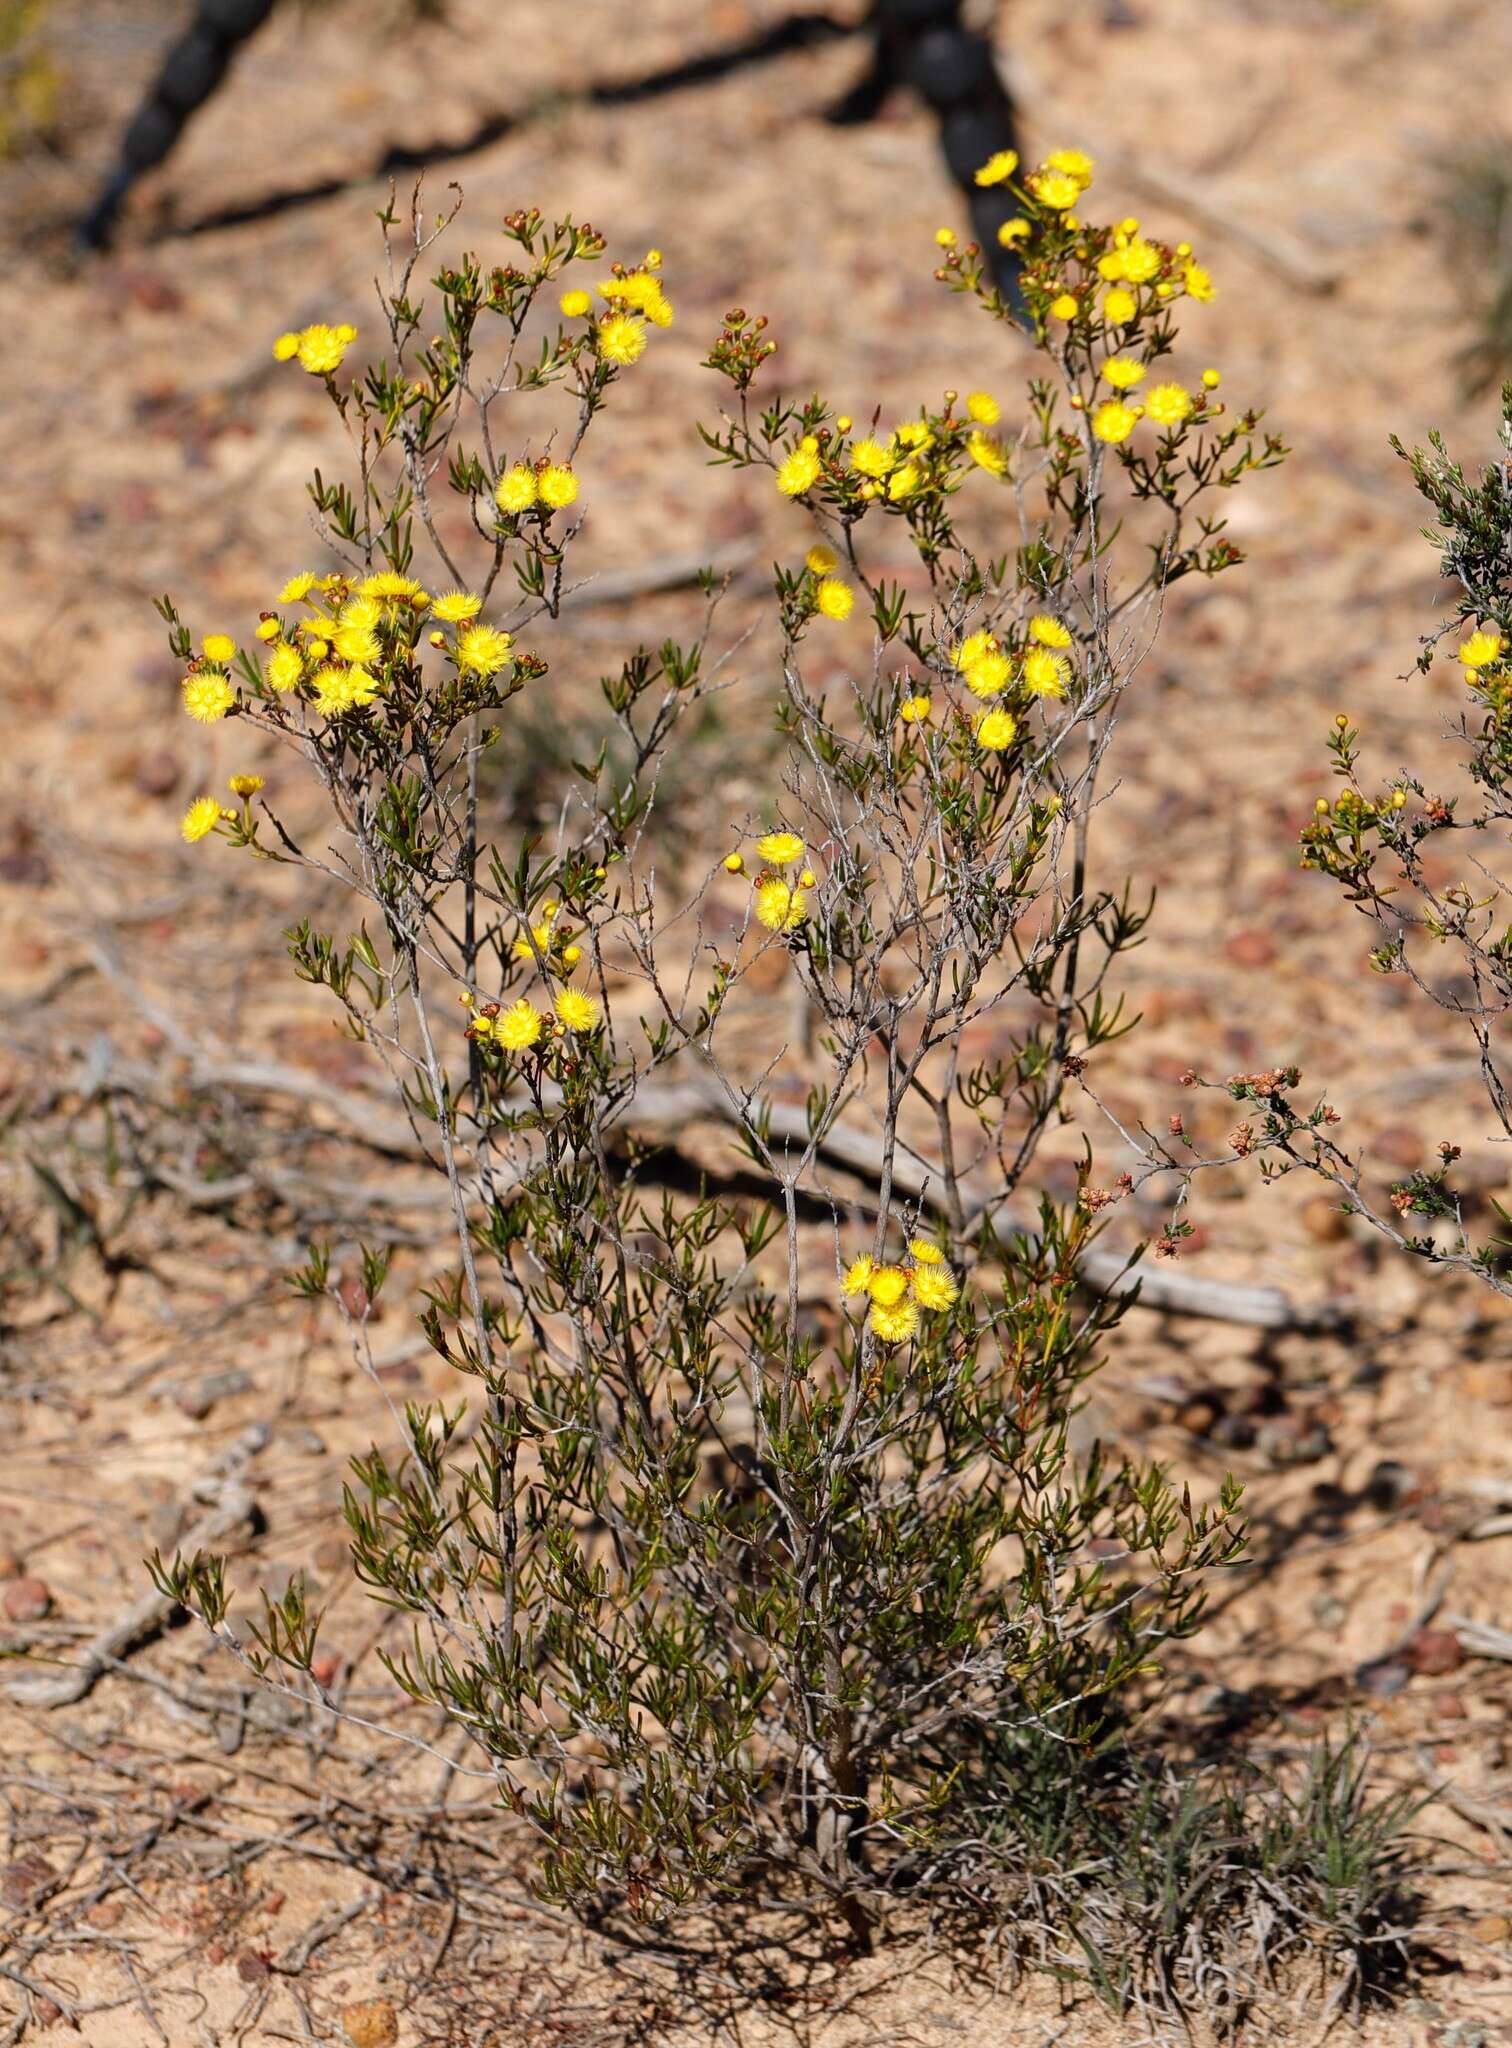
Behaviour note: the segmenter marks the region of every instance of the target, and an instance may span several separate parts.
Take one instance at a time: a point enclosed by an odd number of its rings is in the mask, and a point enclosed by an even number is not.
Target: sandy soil
[[[193,1482],[256,1426],[267,1434],[246,1469],[262,1525],[239,1566],[247,1590],[305,1567],[333,1608],[328,1633],[353,1710],[388,1712],[378,1614],[354,1590],[337,1530],[343,1460],[388,1424],[329,1321],[290,1299],[279,1278],[308,1216],[266,1197],[196,1209],[141,1174],[166,1129],[184,1132],[180,1179],[229,1151],[371,1181],[376,1167],[299,1106],[255,1097],[188,1114],[179,1037],[359,1087],[361,1060],[279,976],[282,882],[177,844],[183,801],[245,761],[183,721],[150,597],[167,588],[204,625],[240,620],[309,553],[302,480],[336,445],[319,395],[268,362],[269,337],[313,317],[363,317],[386,150],[412,151],[464,186],[471,239],[520,202],[585,215],[628,248],[663,247],[680,316],[601,435],[592,559],[614,569],[704,546],[750,549],[736,605],[758,610],[763,565],[794,539],[789,513],[699,455],[683,425],[714,402],[698,356],[730,302],[770,312],[789,388],[826,387],[858,413],[981,382],[1011,392],[1026,368],[1011,344],[929,283],[931,230],[955,213],[925,119],[907,102],[858,132],[822,120],[862,59],[849,40],[632,100],[584,93],[739,41],[783,18],[778,0],[458,1],[448,28],[392,32],[357,5],[278,17],[129,213],[115,254],[79,263],[66,236],[164,34],[160,8],[55,6],[76,111],[64,152],[6,167],[0,199],[6,266],[0,527],[11,576],[0,628],[0,954],[5,1460],[0,1489],[5,1654],[25,1673],[54,1671],[143,1592],[142,1554],[195,1522]],[[1160,884],[1156,927],[1124,978],[1147,1023],[1100,1074],[1114,1106],[1158,1126],[1189,1103],[1175,1077],[1293,1060],[1341,1107],[1379,1182],[1454,1137],[1483,1196],[1507,1185],[1453,1031],[1361,968],[1365,933],[1293,854],[1335,708],[1360,718],[1382,769],[1428,753],[1450,698],[1406,672],[1441,594],[1407,475],[1386,444],[1441,425],[1467,457],[1490,450],[1492,411],[1458,396],[1456,294],[1432,226],[1432,167],[1475,124],[1512,122],[1512,15],[1491,0],[1142,0],[1106,7],[1019,0],[999,26],[1031,149],[1075,141],[1100,157],[1102,199],[1199,244],[1223,288],[1190,331],[1235,398],[1264,404],[1297,453],[1237,509],[1248,569],[1176,604],[1129,712],[1102,857]],[[695,2041],[731,2024],[745,2041],[1082,2044],[1137,2037],[1043,1991],[996,1993],[912,1952],[857,1971],[794,1959],[789,2010],[634,1965],[534,1909],[481,1787],[395,1745],[301,1720],[246,1690],[192,1630],[171,1630],[60,1710],[0,1703],[0,1778],[8,1835],[0,1877],[0,2040],[68,2032],[99,2046],[363,2039],[354,2003],[391,2004],[401,2043]],[[1406,2010],[1368,2026],[1380,2042],[1512,2040],[1507,1844],[1483,1811],[1508,1797],[1506,1661],[1452,1652],[1382,1696],[1356,1674],[1401,1647],[1428,1611],[1512,1627],[1512,1538],[1465,1539],[1512,1481],[1512,1355],[1499,1303],[1386,1258],[1305,1187],[1235,1183],[1203,1193],[1190,1269],[1349,1306],[1350,1336],[1280,1335],[1134,1311],[1098,1395],[1101,1424],[1207,1485],[1229,1467],[1249,1483],[1256,1546],[1180,1674],[1187,1707],[1226,1689],[1257,1752],[1286,1754],[1347,1721],[1372,1731],[1383,1782],[1439,1774],[1461,1806],[1432,1809],[1434,1964]],[[395,1291],[377,1340],[392,1396],[442,1388]],[[624,616],[601,606],[564,633],[567,689],[590,686]],[[424,1273],[429,1234],[388,1178],[402,1281]],[[736,812],[761,799],[761,758],[744,750],[722,786]],[[637,633],[677,627],[686,598],[653,598]],[[1267,2031],[1310,2038],[1313,2010]]]

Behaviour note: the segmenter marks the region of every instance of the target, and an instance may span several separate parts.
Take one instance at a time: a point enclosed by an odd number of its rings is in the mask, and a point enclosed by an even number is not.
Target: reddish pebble
[[[40,1578],[28,1576],[13,1580],[6,1585],[0,1600],[6,1618],[13,1623],[35,1622],[44,1619],[52,1611],[53,1601],[49,1586]]]
[[[1408,1643],[1402,1655],[1411,1670],[1420,1675],[1443,1676],[1457,1670],[1464,1661],[1464,1650],[1457,1635],[1450,1629],[1423,1629]]]
[[[1252,929],[1237,933],[1227,941],[1224,947],[1225,956],[1233,964],[1241,967],[1257,969],[1272,965],[1277,957],[1277,946],[1273,937],[1264,930]]]

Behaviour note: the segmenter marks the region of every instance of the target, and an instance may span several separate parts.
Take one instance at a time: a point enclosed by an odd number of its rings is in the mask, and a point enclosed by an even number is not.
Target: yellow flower
[[[338,623],[342,628],[373,629],[379,625],[384,615],[384,606],[378,598],[366,595],[360,595],[350,599],[340,609]]]
[[[894,442],[902,448],[918,451],[925,449],[933,444],[933,435],[927,423],[921,420],[902,422],[895,431]]]
[[[1064,171],[1052,169],[1044,169],[1032,175],[1028,182],[1040,203],[1051,210],[1064,211],[1073,206],[1084,188],[1077,178]]]
[[[1109,400],[1099,405],[1092,417],[1092,431],[1097,438],[1107,443],[1116,444],[1127,440],[1137,423],[1137,416],[1133,409],[1119,400]]]
[[[300,336],[297,332],[287,331],[277,337],[273,345],[272,352],[277,361],[286,361],[291,359],[297,354],[300,344]]]
[[[515,956],[525,959],[535,959],[538,952],[542,955],[546,954],[552,942],[553,928],[560,913],[560,906],[554,902],[548,901],[542,905],[541,922],[530,926],[530,938],[522,932],[517,938],[512,949]]]
[[[302,601],[315,585],[317,579],[312,573],[303,572],[292,577],[278,594],[277,602],[282,603],[292,603]]]
[[[482,676],[492,676],[508,663],[514,640],[509,633],[485,624],[473,624],[459,634],[456,645],[456,655],[459,669],[474,671]]]
[[[334,717],[371,704],[379,693],[379,680],[363,667],[326,665],[310,679],[316,692],[315,708],[323,717]]]
[[[995,152],[975,174],[975,182],[978,186],[989,187],[1002,183],[1011,177],[1018,166],[1019,159],[1016,150],[1005,149]]]
[[[482,600],[478,595],[455,590],[436,597],[430,608],[433,616],[447,623],[465,623],[475,618],[481,610]]]
[[[976,391],[967,395],[966,410],[968,417],[979,425],[990,426],[998,423],[1001,417],[1001,408],[995,397],[984,391]]]
[[[271,650],[266,667],[266,680],[276,691],[284,692],[293,688],[300,682],[303,672],[303,661],[298,649],[286,641],[281,641]]]
[[[1032,231],[1032,223],[1021,215],[1005,222],[998,228],[998,239],[1001,246],[1007,248],[1028,237]]]
[[[417,580],[394,571],[381,571],[368,576],[360,587],[361,598],[382,600],[387,603],[402,599],[414,600],[426,597],[423,588]]]
[[[932,699],[928,694],[919,693],[905,698],[899,708],[899,718],[907,723],[923,723],[929,719],[932,708]]]
[[[1163,426],[1176,426],[1188,418],[1194,409],[1194,402],[1190,393],[1182,386],[1173,382],[1156,385],[1145,397],[1145,407],[1149,418]]]
[[[998,694],[1007,686],[1011,676],[1011,665],[1007,656],[1000,651],[992,650],[982,655],[968,665],[964,672],[968,689],[978,698],[988,698]]]
[[[347,663],[367,664],[381,659],[382,649],[377,635],[370,627],[355,623],[339,625],[331,638],[335,652]]]
[[[1016,722],[1010,714],[1000,709],[988,712],[977,723],[975,734],[978,744],[987,752],[1002,751],[1011,745],[1016,733]]]
[[[1127,324],[1135,318],[1137,311],[1137,300],[1131,292],[1121,286],[1116,286],[1105,294],[1103,305],[1104,315],[1110,324],[1119,326]]]
[[[600,1022],[600,1005],[595,998],[577,989],[565,987],[557,992],[554,1002],[555,1015],[560,1023],[573,1032],[585,1033],[596,1029]]]
[[[904,1299],[908,1291],[909,1277],[905,1269],[896,1265],[883,1265],[872,1269],[867,1281],[867,1289],[874,1303],[886,1308],[894,1307]]]
[[[1201,377],[1202,384],[1208,390],[1215,390],[1221,382],[1221,373],[1215,368],[1210,367],[1203,370]]]
[[[967,636],[955,650],[952,658],[956,669],[967,670],[984,655],[998,651],[998,641],[992,632],[982,629]]]
[[[1156,277],[1162,267],[1163,259],[1160,249],[1154,244],[1142,238],[1135,238],[1128,243],[1122,252],[1122,275],[1127,282],[1134,284],[1145,283]]]
[[[1048,310],[1051,316],[1068,322],[1075,319],[1079,310],[1076,298],[1071,293],[1061,292],[1050,302]]]
[[[589,291],[577,288],[563,292],[559,302],[561,312],[566,318],[575,319],[586,315],[592,310],[592,299]]]
[[[916,1333],[919,1322],[919,1310],[913,1302],[906,1300],[890,1308],[874,1301],[868,1320],[872,1332],[883,1342],[893,1344],[905,1342]]]
[[[1023,680],[1027,689],[1034,695],[1063,696],[1070,676],[1070,664],[1064,655],[1042,648],[1034,648],[1025,655],[1023,666]]]
[[[923,473],[915,463],[909,461],[893,472],[888,481],[887,492],[890,501],[897,502],[910,495],[919,487],[923,480]]]
[[[818,479],[821,472],[821,461],[816,449],[801,446],[788,454],[778,466],[776,479],[779,490],[790,497],[797,497],[806,493]]]
[[[833,549],[822,543],[817,543],[808,550],[805,559],[805,566],[818,577],[828,576],[838,565],[839,558]]]
[[[1217,295],[1217,290],[1208,271],[1194,261],[1189,260],[1184,264],[1182,275],[1187,294],[1200,303],[1210,303]]]
[[[947,226],[943,226],[935,232],[934,239],[937,245],[945,249],[949,249],[955,246],[957,239],[955,231]]]
[[[868,1255],[861,1255],[848,1267],[842,1283],[842,1292],[848,1296],[868,1292],[871,1278],[874,1270],[874,1260]]]
[[[1061,649],[1069,647],[1072,643],[1072,636],[1069,630],[1062,622],[1047,614],[1035,614],[1029,621],[1028,632],[1031,639],[1046,647]]]
[[[1084,151],[1068,148],[1054,150],[1045,160],[1046,167],[1052,171],[1062,173],[1072,178],[1083,191],[1093,180],[1094,162]]]
[[[850,452],[851,466],[858,474],[877,479],[885,477],[895,466],[898,459],[894,451],[871,437],[865,437],[853,444]]]
[[[615,314],[601,321],[597,329],[597,342],[599,354],[608,361],[625,366],[632,364],[643,354],[646,344],[646,330],[644,322],[628,314]]]
[[[295,351],[301,366],[311,375],[330,375],[340,366],[351,340],[355,339],[356,329],[349,326],[332,327],[324,323],[316,323],[305,328],[298,336]],[[288,337],[280,337],[281,345]]]
[[[552,464],[539,475],[536,486],[541,502],[552,510],[563,509],[575,501],[579,493],[579,481],[569,467]]]
[[[1102,365],[1101,377],[1120,392],[1135,388],[1143,379],[1146,373],[1146,365],[1127,357],[1112,357]]]
[[[737,850],[729,854],[724,858],[723,865],[726,871],[732,874],[738,875],[744,872],[745,863],[743,854]]]
[[[758,884],[755,893],[755,914],[759,923],[768,929],[780,932],[793,931],[803,922],[806,912],[806,897],[802,889],[794,889],[783,879],[768,876]]]
[[[917,1264],[924,1265],[938,1265],[944,1263],[944,1255],[932,1241],[921,1239],[910,1240],[908,1250]]]
[[[495,490],[495,501],[501,511],[511,515],[525,511],[536,502],[538,491],[536,474],[532,468],[522,463],[514,465],[500,477]]]
[[[544,1027],[544,1018],[529,1000],[521,997],[494,1020],[493,1034],[497,1041],[508,1050],[521,1051],[536,1043]]]
[[[201,644],[203,654],[208,660],[219,663],[227,663],[234,659],[237,650],[235,640],[224,634],[211,634],[204,637]]]
[[[251,797],[265,786],[264,779],[261,775],[246,773],[234,775],[229,778],[228,786],[232,793],[244,799]]]
[[[261,620],[255,630],[255,637],[265,642],[277,639],[281,631],[280,623],[277,618],[269,617]]]
[[[1458,648],[1458,658],[1466,669],[1473,672],[1496,662],[1500,656],[1505,642],[1498,632],[1477,629]]]
[[[225,676],[217,671],[201,671],[186,678],[183,688],[184,706],[189,716],[198,722],[210,724],[224,717],[236,701],[234,692]]]
[[[853,591],[849,585],[837,577],[826,576],[819,582],[816,593],[816,601],[819,612],[831,619],[838,621],[846,619],[853,609],[855,600]]]
[[[800,858],[804,851],[804,841],[796,834],[786,831],[777,831],[765,835],[758,840],[757,849],[764,860],[780,865],[790,864]]]
[[[980,430],[975,430],[968,435],[966,443],[967,451],[975,463],[992,474],[1000,476],[1006,475],[1008,470],[1008,457],[1000,441]]]
[[[959,1296],[959,1285],[950,1268],[941,1261],[916,1265],[911,1277],[912,1291],[915,1299],[924,1309],[938,1310],[949,1308]]]
[[[186,843],[195,843],[209,834],[219,822],[222,814],[222,806],[215,797],[203,796],[191,803],[181,823],[181,836]]]
[[[646,272],[638,271],[619,278],[612,278],[600,286],[601,293],[609,302],[632,308],[654,324],[664,328],[673,324],[673,310],[663,291],[660,280]]]

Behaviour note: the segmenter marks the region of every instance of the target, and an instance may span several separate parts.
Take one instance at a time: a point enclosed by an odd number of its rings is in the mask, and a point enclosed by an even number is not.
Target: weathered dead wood
[[[78,1662],[60,1673],[32,1673],[14,1680],[6,1689],[15,1703],[34,1708],[50,1709],[75,1703],[87,1695],[101,1676],[141,1642],[161,1629],[173,1615],[175,1602],[155,1590],[133,1603],[110,1625],[84,1645]],[[185,1532],[178,1547],[187,1555],[226,1547],[236,1536],[250,1532],[256,1504],[243,1476],[250,1463],[267,1443],[270,1433],[266,1424],[249,1425],[193,1485],[189,1497],[212,1502],[207,1511]]]

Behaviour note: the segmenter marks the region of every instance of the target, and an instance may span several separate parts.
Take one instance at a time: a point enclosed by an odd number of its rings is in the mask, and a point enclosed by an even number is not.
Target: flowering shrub
[[[290,372],[321,380],[351,442],[353,481],[310,485],[327,559],[281,583],[249,632],[195,635],[163,600],[189,717],[287,746],[320,783],[334,837],[320,853],[274,813],[255,771],[190,805],[183,836],[333,877],[355,904],[346,930],[293,929],[290,956],[384,1064],[449,1195],[456,1265],[426,1290],[424,1332],[477,1398],[407,1409],[404,1451],[358,1460],[346,1502],[357,1574],[415,1625],[392,1676],[467,1731],[507,1803],[538,1836],[543,1889],[579,1907],[657,1917],[701,1896],[823,1899],[864,1947],[891,1893],[991,1899],[1026,1858],[1025,1788],[1082,1767],[1158,1673],[1160,1645],[1198,1625],[1204,1573],[1237,1551],[1236,1487],[1201,1509],[1160,1470],[1070,1442],[1070,1421],[1118,1306],[1074,1289],[1102,1200],[1015,1207],[1088,1059],[1129,1028],[1109,979],[1148,913],[1095,875],[1091,835],[1118,711],[1169,585],[1239,561],[1208,503],[1283,451],[1216,396],[1217,372],[1169,376],[1179,303],[1213,295],[1190,249],[1082,217],[1091,163],[1063,150],[1026,177],[1001,157],[983,169],[1021,208],[1008,225],[1043,366],[1021,404],[950,392],[893,425],[754,390],[776,347],[762,318],[731,310],[706,359],[730,395],[706,450],[791,503],[792,551],[774,586],[783,651],[766,687],[784,753],[766,805],[677,873],[657,861],[658,779],[726,682],[713,580],[699,638],[633,650],[602,684],[603,732],[549,843],[489,817],[484,761],[511,744],[510,700],[555,685],[551,635],[593,480],[593,423],[673,312],[659,254],[611,266],[593,228],[524,211],[505,220],[512,260],[444,265],[427,312],[415,280],[444,225],[390,215],[384,351],[350,374],[356,331],[323,323],[277,341]],[[238,1639],[218,1560],[158,1562],[158,1579],[271,1681],[314,1690],[315,1623],[298,1585]],[[663,1174],[656,1142],[697,1116],[731,1125],[766,1194]],[[317,1245],[296,1285],[335,1302],[359,1349],[388,1265],[369,1251],[355,1293]],[[941,230],[938,279],[999,322],[1010,316],[976,249]],[[854,664],[838,694],[809,679],[812,637]],[[531,439],[531,399],[570,398],[571,425]],[[773,970],[793,991],[791,1046],[774,1020]]]
[[[1506,911],[1507,883],[1494,855],[1512,812],[1512,474],[1505,456],[1470,479],[1435,434],[1428,450],[1411,454],[1394,441],[1432,512],[1443,577],[1460,588],[1453,614],[1423,640],[1416,669],[1429,674],[1446,638],[1465,696],[1449,733],[1460,756],[1462,788],[1443,795],[1411,767],[1383,785],[1364,774],[1360,730],[1345,713],[1337,716],[1328,742],[1337,791],[1319,798],[1302,838],[1302,863],[1334,880],[1374,930],[1370,964],[1377,973],[1406,976],[1420,994],[1463,1021],[1494,1117],[1505,1138],[1512,1138],[1512,1105],[1498,1041],[1499,1026],[1512,1004],[1512,925]],[[1454,1172],[1461,1148],[1447,1140],[1439,1145],[1436,1162],[1390,1185],[1386,1206],[1365,1192],[1363,1165],[1321,1129],[1297,1130],[1284,1089],[1270,1105],[1278,1151],[1338,1186],[1349,1208],[1402,1248],[1437,1264],[1464,1268],[1509,1295],[1512,1214],[1495,1203],[1500,1228],[1482,1243],[1473,1240]],[[1504,448],[1512,452],[1512,384],[1502,390]]]

